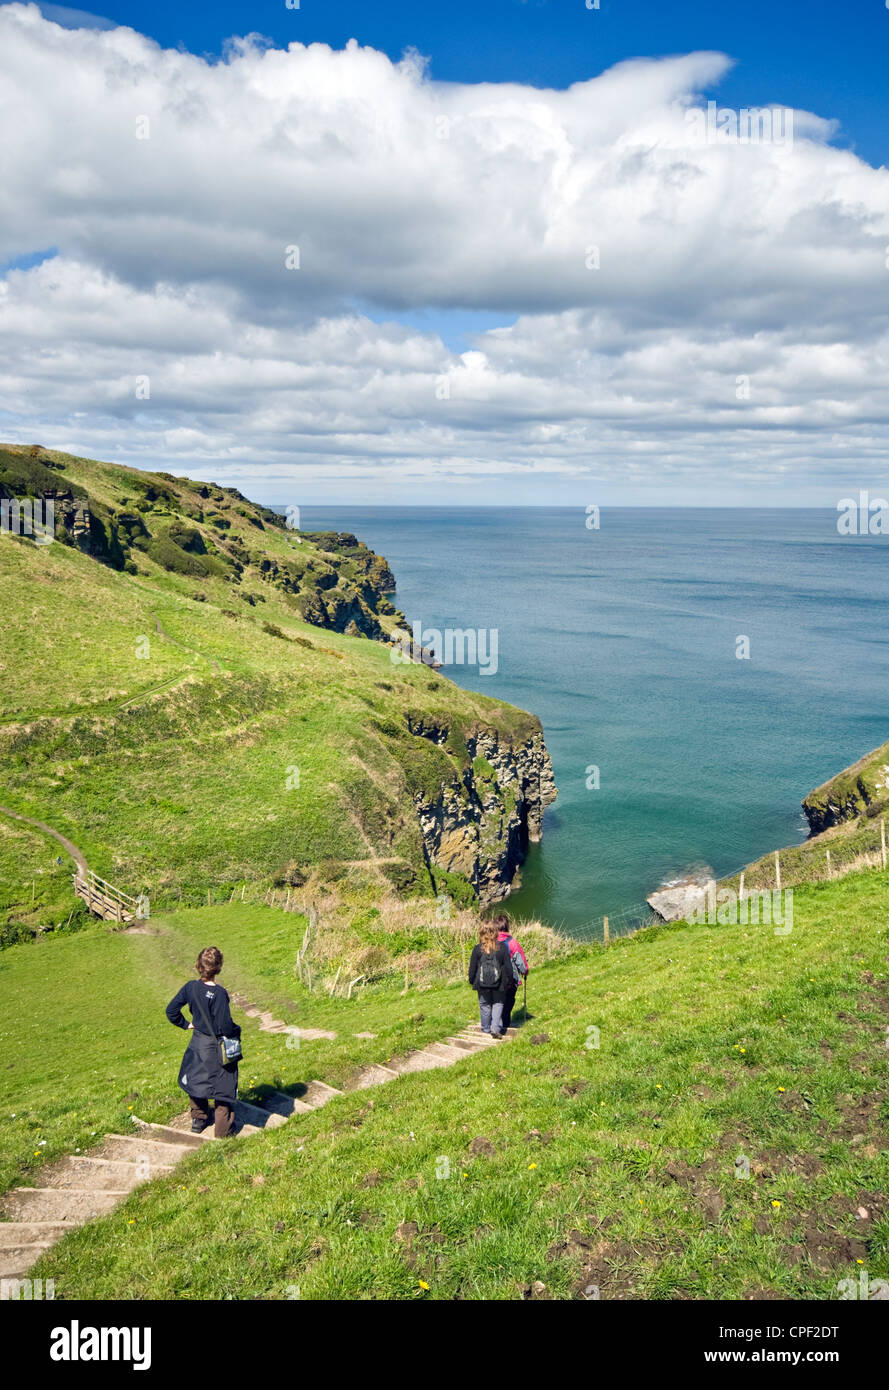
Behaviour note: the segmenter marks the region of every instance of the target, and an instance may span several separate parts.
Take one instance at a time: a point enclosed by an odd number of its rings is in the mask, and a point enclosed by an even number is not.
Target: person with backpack
[[[197,980],[188,981],[168,1004],[166,1014],[169,1021],[176,1026],[190,1031],[192,1035],[180,1066],[179,1084],[189,1098],[192,1132],[199,1133],[214,1123],[215,1138],[230,1138],[234,1129],[234,1109],[237,1096],[241,1030],[231,1017],[229,994],[216,978],[223,966],[223,953],[213,946],[201,950],[196,963]],[[182,1013],[183,1005],[188,1005],[192,1020],[188,1023]],[[215,1099],[214,1117],[210,1118],[209,1098]]]
[[[509,1027],[519,985],[527,978],[529,968],[526,956],[518,941],[510,935],[508,915],[501,913],[492,921],[498,930],[498,941],[507,944],[510,954],[511,970],[508,976],[503,1011],[503,1028],[505,1032]]]
[[[508,945],[498,942],[498,928],[493,922],[483,922],[480,928],[478,944],[474,946],[470,959],[468,974],[469,983],[478,993],[481,1031],[501,1039],[505,1034],[503,1023],[503,1012],[507,987],[512,983],[512,969]]]

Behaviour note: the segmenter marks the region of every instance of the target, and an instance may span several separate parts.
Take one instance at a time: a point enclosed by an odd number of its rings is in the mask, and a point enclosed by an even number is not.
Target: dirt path
[[[84,855],[76,845],[59,832],[40,820],[26,816],[0,805],[0,813],[31,826],[52,837],[59,842],[74,861],[81,875],[86,875],[89,871],[87,862]]]
[[[163,682],[140,693],[128,699],[117,706],[118,710],[124,710],[157,693],[170,689],[179,684],[183,683],[193,672],[193,668],[189,668],[185,672],[169,678]]]
[[[216,671],[222,673],[222,667],[215,658],[207,656],[196,649],[192,648],[172,637],[166,632],[157,616],[153,615],[154,616],[156,632],[163,637],[173,645],[205,661],[209,662]]]

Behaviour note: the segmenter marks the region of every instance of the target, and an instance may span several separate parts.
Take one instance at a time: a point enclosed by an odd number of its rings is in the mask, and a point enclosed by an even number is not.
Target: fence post
[[[830,851],[831,850],[827,849],[826,854],[827,868],[828,878],[832,878],[831,855]]]
[[[882,867],[884,871],[887,866],[886,831],[885,830],[885,819],[881,817],[881,849]]]
[[[744,896],[745,876],[745,871],[741,871],[739,885],[739,901],[743,900]]]
[[[779,852],[776,850],[775,855],[776,888],[779,892],[781,889],[781,880],[780,867]]]
[[[603,945],[608,946],[610,941],[609,920],[607,916],[603,916]]]

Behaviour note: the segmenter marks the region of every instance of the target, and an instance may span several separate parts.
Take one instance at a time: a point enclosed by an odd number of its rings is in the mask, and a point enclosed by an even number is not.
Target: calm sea
[[[450,666],[446,673],[460,685],[511,701],[541,717],[560,795],[546,817],[543,843],[532,851],[509,909],[569,928],[633,916],[653,888],[703,866],[723,876],[767,851],[806,838],[799,801],[810,789],[889,737],[889,537],[838,535],[836,512],[822,510],[603,509],[599,529],[589,529],[583,508],[424,508],[303,507],[303,528],[350,530],[389,560],[398,581],[397,605],[426,629],[479,629],[497,634],[497,670],[483,675],[477,666]]]

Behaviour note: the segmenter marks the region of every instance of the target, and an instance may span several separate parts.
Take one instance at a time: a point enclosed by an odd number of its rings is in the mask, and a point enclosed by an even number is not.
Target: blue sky
[[[254,0],[248,5],[225,0],[215,4],[159,0],[149,6],[129,0],[103,5],[102,13],[171,47],[181,44],[194,53],[219,54],[227,37],[256,30],[278,44],[322,42],[341,48],[352,36],[396,59],[411,45],[430,58],[432,76],[441,81],[522,83],[563,88],[633,56],[653,57],[709,49],[727,53],[736,60],[736,69],[718,85],[719,102],[736,107],[774,102],[832,115],[842,123],[836,143],[851,145],[870,163],[886,163],[889,146],[889,10],[881,0],[742,0],[726,3],[708,0],[600,0],[600,10],[587,10],[584,0],[453,0],[440,4],[395,0],[300,0],[299,9],[286,9],[285,0]]]
[[[0,227],[0,427],[5,437],[218,480],[279,502],[473,503],[829,505],[861,488],[887,492],[889,336],[889,9],[882,1],[713,4],[657,0],[491,0],[434,5],[318,0],[140,5],[110,0],[99,15],[52,6],[0,5],[0,86],[13,127],[3,137],[6,214]],[[794,138],[714,139],[694,124],[711,99],[721,108],[790,107]],[[284,253],[298,247],[297,276]]]

